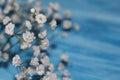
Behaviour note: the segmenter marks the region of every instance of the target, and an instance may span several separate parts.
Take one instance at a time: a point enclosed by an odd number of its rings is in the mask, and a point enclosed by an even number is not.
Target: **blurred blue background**
[[[47,6],[50,1],[55,2],[59,2],[61,6],[61,11],[68,9],[71,10],[72,14],[72,19],[80,24],[80,30],[78,33],[70,32],[68,38],[64,39],[58,38],[54,41],[58,44],[58,48],[52,53],[52,62],[55,63],[59,60],[58,58],[64,49],[70,58],[71,66],[68,67],[69,72],[70,70],[72,80],[120,80],[120,0],[39,0],[42,1],[45,6]],[[5,70],[0,68],[0,80],[12,80],[13,76]],[[14,72],[13,70],[10,71]],[[7,78],[4,77],[8,76],[7,77]],[[24,0],[20,0],[22,1]]]

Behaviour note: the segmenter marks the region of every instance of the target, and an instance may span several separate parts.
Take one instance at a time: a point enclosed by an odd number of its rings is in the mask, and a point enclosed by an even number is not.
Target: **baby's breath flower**
[[[52,73],[54,70],[54,65],[52,64],[49,65],[49,69]]]
[[[27,73],[31,75],[31,76],[35,74],[36,72],[34,68],[30,67],[27,69]]]
[[[39,15],[35,15],[37,16],[35,17],[37,22],[40,24],[44,24],[47,20],[46,16],[42,14],[37,14]]]
[[[60,62],[58,65],[58,70],[61,71],[64,69],[64,64]]]
[[[40,44],[41,49],[46,50],[49,46],[49,41],[46,37],[45,39],[41,40],[41,46]]]
[[[25,74],[21,72],[21,73],[16,74],[15,76],[17,80],[23,80],[21,79],[25,78]]]
[[[6,53],[3,53],[2,55],[3,61],[6,61],[4,62],[8,61],[9,57],[10,56]]]
[[[61,60],[63,61],[68,62],[68,57],[64,52],[61,56]]]
[[[34,56],[36,56],[36,57],[40,55],[40,47],[38,46],[32,46]]]
[[[15,67],[20,66],[21,62],[20,56],[19,55],[15,55],[12,60],[12,63]]]
[[[3,20],[4,21],[2,21],[4,25],[5,25],[10,21],[12,20],[10,18],[6,16]]]
[[[70,29],[72,25],[71,21],[69,20],[65,20],[63,23],[63,28],[66,29]]]
[[[42,30],[44,31],[39,32],[38,37],[41,38],[45,38],[47,34],[47,30]]]
[[[38,75],[42,75],[46,72],[45,71],[44,65],[40,64],[41,65],[37,66],[36,71]]]
[[[31,13],[35,13],[36,12],[35,8],[32,8],[30,9]]]
[[[55,19],[54,19],[49,23],[52,29],[56,29],[55,28],[57,25],[57,23]]]
[[[37,57],[33,58],[32,58],[30,62],[30,65],[34,66],[38,66],[39,65],[39,61]]]
[[[63,76],[68,77],[70,76],[68,75],[70,75],[68,70],[63,70],[62,73]]]
[[[31,47],[31,44],[27,42],[25,42],[23,41],[20,46],[20,49],[24,49],[23,50],[28,48]]]
[[[45,56],[41,59],[41,61],[44,65],[45,66],[49,66],[50,62],[49,57],[47,55]]]
[[[30,30],[32,29],[32,25],[31,25],[30,21],[26,20],[25,22],[25,26]]]
[[[11,23],[8,23],[10,24],[6,25],[5,29],[5,33],[9,35],[13,35],[14,33],[14,29],[15,25]]]
[[[35,38],[34,33],[33,32],[25,31],[27,32],[23,33],[22,38],[23,36],[24,41],[28,42],[28,43],[33,41]]]

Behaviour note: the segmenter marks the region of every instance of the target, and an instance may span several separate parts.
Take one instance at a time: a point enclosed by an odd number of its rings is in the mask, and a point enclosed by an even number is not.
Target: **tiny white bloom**
[[[16,79],[19,80],[23,80],[21,79],[25,78],[25,74],[23,73],[19,73],[15,75]]]
[[[3,53],[2,55],[3,61],[6,61],[4,62],[8,61],[9,57],[10,56],[6,53]]]
[[[37,22],[41,24],[44,24],[47,20],[46,16],[42,14],[37,14],[39,15],[35,15],[37,16],[35,17]]]
[[[5,25],[10,21],[12,20],[8,17],[5,17],[2,22],[3,22],[4,26]]]
[[[19,55],[15,55],[12,60],[12,63],[15,67],[20,66],[21,62],[20,56]]]
[[[35,13],[36,9],[35,11],[35,8],[31,8],[30,12],[31,10],[31,13]]]
[[[34,55],[35,57],[36,55],[36,57],[40,55],[40,46],[32,46],[33,51]]]
[[[61,71],[64,69],[64,64],[60,62],[58,65],[58,70]]]
[[[27,42],[25,42],[23,41],[20,46],[20,49],[24,49],[23,50],[28,48],[31,47],[31,44]]]
[[[67,70],[63,70],[62,73],[63,76],[68,77],[70,76],[69,71]]]
[[[45,38],[47,34],[47,30],[42,30],[44,31],[39,32],[38,37],[41,38]]]
[[[64,52],[61,56],[61,60],[62,60],[66,62],[68,62],[68,54],[67,56]]]
[[[54,65],[52,64],[49,65],[49,69],[52,73],[54,70]]]
[[[34,68],[30,67],[27,69],[27,73],[31,75],[31,76],[35,74],[36,72]]]
[[[41,59],[41,61],[44,65],[45,66],[49,66],[50,62],[49,57],[47,55],[45,56]]]
[[[13,35],[14,33],[14,29],[15,25],[11,23],[8,23],[10,24],[6,25],[5,29],[5,33],[9,35]]]
[[[40,64],[41,65],[37,66],[36,71],[38,75],[42,75],[46,72],[45,71],[44,65]]]
[[[46,39],[41,40],[41,45],[40,46],[42,50],[46,50],[49,46],[49,41],[46,37]]]
[[[30,30],[32,29],[32,25],[31,25],[30,21],[26,20],[25,22],[25,26]]]
[[[52,29],[56,29],[55,28],[57,25],[57,23],[55,19],[54,19],[49,23]]]
[[[32,59],[31,58],[30,65],[34,66],[38,66],[39,65],[39,61],[37,57],[36,57]]]
[[[69,20],[65,20],[63,23],[63,28],[66,29],[70,29],[72,25],[71,21]]]
[[[28,42],[32,42],[35,38],[34,33],[33,32],[25,31],[27,32],[23,33],[22,38],[23,36],[24,41]]]

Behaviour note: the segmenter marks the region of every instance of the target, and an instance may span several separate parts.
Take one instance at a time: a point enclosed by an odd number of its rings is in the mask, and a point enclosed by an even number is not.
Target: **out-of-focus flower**
[[[67,62],[68,62],[68,54],[67,56],[64,52],[61,56],[61,60]]]
[[[59,11],[60,8],[59,3],[52,3],[51,1],[49,5],[53,10],[58,11]]]
[[[60,62],[58,65],[58,70],[61,71],[64,69],[64,64]]]
[[[25,42],[23,41],[20,46],[21,50],[22,48],[23,50],[28,48],[31,47],[31,44],[27,42]]]
[[[36,71],[38,75],[42,75],[46,72],[45,71],[44,65],[40,64],[41,65],[37,66]]]
[[[72,25],[71,21],[69,20],[65,20],[63,23],[63,28],[66,29],[70,29]]]
[[[23,80],[21,79],[25,78],[25,74],[21,72],[21,73],[16,74],[15,76],[17,80]]]
[[[5,2],[5,0],[0,0],[0,5],[3,5]]]
[[[42,14],[37,14],[39,15],[35,15],[37,16],[35,17],[37,22],[41,24],[44,24],[47,20],[46,16]]]
[[[52,73],[54,70],[54,65],[52,64],[49,65],[49,69]]]
[[[27,69],[27,73],[31,75],[31,76],[35,74],[36,72],[34,68],[30,67]]]
[[[74,24],[74,29],[76,32],[79,31],[80,27],[78,24]]]
[[[24,41],[28,42],[28,43],[33,41],[35,38],[34,33],[33,32],[25,31],[27,32],[23,33],[22,38],[23,36]]]
[[[61,14],[57,13],[55,13],[53,17],[53,18],[58,19],[62,19],[62,18]]]
[[[69,71],[67,70],[63,70],[62,73],[63,76],[68,77],[70,76]]]
[[[41,45],[40,46],[42,50],[46,50],[49,46],[49,41],[46,37],[45,39],[41,40]]]
[[[6,53],[2,53],[3,62],[4,60],[5,62],[8,61],[9,57],[10,56]]]
[[[44,66],[49,66],[50,62],[49,57],[47,55],[45,56],[41,59],[41,63],[42,62]]]
[[[55,28],[57,25],[57,23],[55,19],[54,19],[49,23],[52,29],[56,29]]]
[[[7,4],[3,12],[6,14],[7,14],[13,9],[11,5],[8,4],[8,6]]]
[[[4,48],[3,51],[5,51],[9,49],[10,48],[10,44],[8,43],[7,43]]]
[[[34,66],[38,66],[39,65],[39,61],[37,57],[36,57],[32,59],[31,58],[30,65]]]
[[[21,21],[20,17],[18,16],[20,15],[14,14],[11,16],[12,21],[15,23],[20,23]]]
[[[63,77],[63,79],[61,80],[71,80],[71,78],[69,77]]]
[[[25,22],[25,26],[30,30],[32,29],[32,25],[31,25],[30,21],[26,20]]]
[[[20,66],[21,62],[20,56],[19,55],[15,55],[12,60],[12,63],[15,67]]]
[[[3,22],[4,26],[5,25],[10,21],[12,20],[8,17],[5,17],[2,22]]]
[[[42,6],[43,7],[41,2],[38,2],[36,3],[34,8],[35,8],[37,12],[40,12],[42,10]]]
[[[36,12],[35,8],[32,8],[30,9],[31,13],[35,13]]]
[[[41,38],[45,38],[47,34],[47,30],[42,30],[44,31],[39,32],[38,37]]]
[[[15,25],[11,23],[8,23],[10,24],[6,25],[5,29],[5,33],[9,35],[13,35],[14,33],[14,29]]]
[[[38,46],[32,46],[34,56],[36,56],[36,57],[40,55],[40,47]]]
[[[71,14],[70,10],[66,10],[64,13],[65,17],[69,18],[71,15]]]

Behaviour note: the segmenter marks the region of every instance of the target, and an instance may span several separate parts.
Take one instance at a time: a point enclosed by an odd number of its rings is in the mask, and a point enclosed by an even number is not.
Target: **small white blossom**
[[[41,31],[38,35],[39,38],[45,38],[47,34],[47,30],[42,30],[44,31]]]
[[[3,12],[6,14],[7,14],[13,9],[11,5],[7,4],[9,5],[5,5],[7,6],[5,7]]]
[[[63,23],[63,28],[66,29],[70,29],[72,25],[71,21],[69,20],[65,20]]]
[[[66,62],[68,62],[68,54],[67,56],[64,52],[61,56],[61,60],[62,60]]]
[[[20,49],[24,49],[23,50],[28,48],[31,47],[31,44],[27,42],[25,42],[23,41],[20,46]]]
[[[20,56],[19,55],[15,55],[12,60],[12,63],[15,67],[20,66],[21,62]]]
[[[52,64],[49,65],[49,69],[52,73],[54,70],[54,65]]]
[[[25,78],[25,74],[23,73],[19,73],[15,75],[16,79],[19,80],[23,80],[21,79]]]
[[[35,8],[32,8],[30,9],[31,13],[35,13],[36,12]]]
[[[8,61],[9,57],[10,56],[6,53],[3,53],[2,55],[3,61],[6,61],[4,62]]]
[[[5,25],[10,21],[12,20],[8,17],[5,17],[2,22],[3,22],[4,26]]]
[[[45,56],[41,59],[41,61],[44,65],[45,66],[49,66],[50,62],[49,57],[47,55]]]
[[[54,19],[49,23],[52,29],[56,29],[55,28],[57,25],[57,23],[55,19]]]
[[[69,71],[67,70],[63,70],[62,73],[63,76],[68,77],[70,76]]]
[[[68,77],[63,77],[63,80],[72,80]]]
[[[58,65],[58,70],[61,71],[64,69],[64,64],[60,62]]]
[[[36,56],[36,57],[40,55],[40,46],[32,46],[34,56]]]
[[[6,25],[5,29],[5,33],[9,35],[13,35],[14,33],[14,29],[15,25],[11,23],[8,23],[10,24]]]
[[[37,66],[36,71],[38,75],[42,75],[46,72],[45,71],[44,65],[40,64],[41,65]]]
[[[46,50],[49,46],[49,41],[46,37],[46,39],[41,40],[41,45],[40,46],[42,50]]]
[[[27,73],[31,75],[31,76],[35,74],[36,72],[34,68],[30,67],[27,69]]]
[[[31,58],[30,65],[34,66],[38,66],[39,65],[39,61],[37,57],[36,57],[32,59]]]
[[[37,14],[39,15],[35,15],[37,16],[35,17],[37,22],[41,24],[44,24],[47,20],[46,16],[42,14]]]
[[[25,22],[25,26],[30,30],[32,29],[32,25],[31,25],[30,21],[26,20]]]
[[[33,32],[25,31],[27,32],[23,33],[22,38],[23,36],[24,41],[28,42],[32,42],[35,38],[34,33]]]

